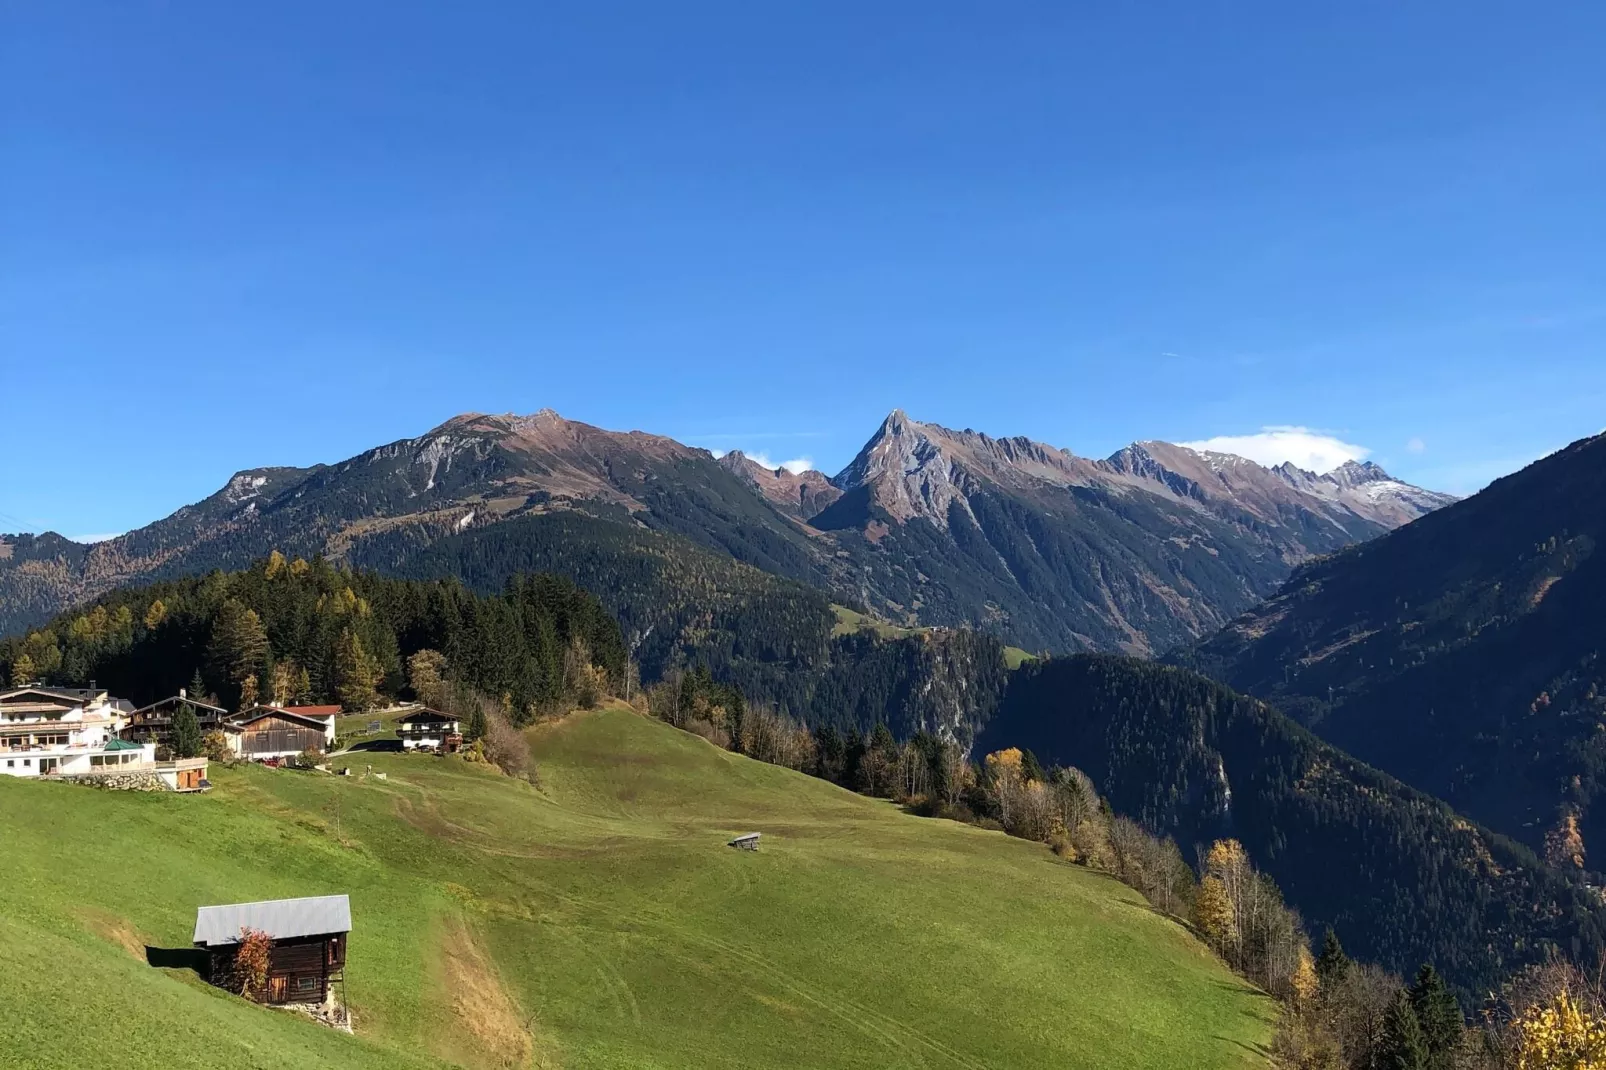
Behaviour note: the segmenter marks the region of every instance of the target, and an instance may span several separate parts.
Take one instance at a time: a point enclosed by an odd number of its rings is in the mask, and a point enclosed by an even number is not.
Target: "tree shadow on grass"
[[[171,969],[188,969],[195,973],[202,981],[208,981],[210,977],[210,957],[205,949],[191,947],[177,948],[164,948],[147,945],[145,949],[146,961],[152,967]]]
[[[368,740],[354,743],[347,749],[351,752],[377,752],[398,753],[403,750],[401,740]]]

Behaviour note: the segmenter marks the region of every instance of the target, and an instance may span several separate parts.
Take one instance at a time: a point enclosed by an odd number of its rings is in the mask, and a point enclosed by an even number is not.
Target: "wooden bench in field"
[[[727,846],[745,850],[757,850],[761,833],[756,832],[738,836],[727,842]]]

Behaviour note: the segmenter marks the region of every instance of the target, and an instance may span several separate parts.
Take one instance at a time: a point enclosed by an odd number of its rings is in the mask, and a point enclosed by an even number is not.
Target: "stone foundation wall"
[[[61,778],[75,783],[110,790],[145,791],[160,791],[169,790],[155,771],[148,770],[137,770],[133,771],[112,771],[96,773],[66,775]]]

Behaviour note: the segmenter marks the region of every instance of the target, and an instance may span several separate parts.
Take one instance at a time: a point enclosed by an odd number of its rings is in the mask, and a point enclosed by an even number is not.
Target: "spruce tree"
[[[208,694],[199,666],[194,671],[186,692],[187,697],[203,702],[208,701]]]
[[[1379,1070],[1431,1070],[1428,1049],[1418,1018],[1406,991],[1401,990],[1396,996],[1385,1018],[1378,1063]]]
[[[194,708],[187,702],[182,702],[175,713],[172,726],[171,747],[176,758],[192,758],[202,754],[203,742],[200,726]]]
[[[1457,1003],[1442,977],[1431,964],[1423,964],[1407,992],[1411,1004],[1420,1026],[1429,1057],[1429,1066],[1436,1070],[1449,1070],[1464,1027],[1464,1021]]]
[[[1321,951],[1316,961],[1316,970],[1321,986],[1324,990],[1342,982],[1349,972],[1351,961],[1344,951],[1334,930],[1329,926],[1325,933]]]

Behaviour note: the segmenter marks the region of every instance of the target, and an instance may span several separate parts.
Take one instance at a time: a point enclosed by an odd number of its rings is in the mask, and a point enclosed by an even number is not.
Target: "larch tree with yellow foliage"
[[[1591,1011],[1564,989],[1549,1000],[1531,1007],[1514,1023],[1513,1030],[1516,1040],[1516,1070],[1606,1070],[1606,1020]]]

